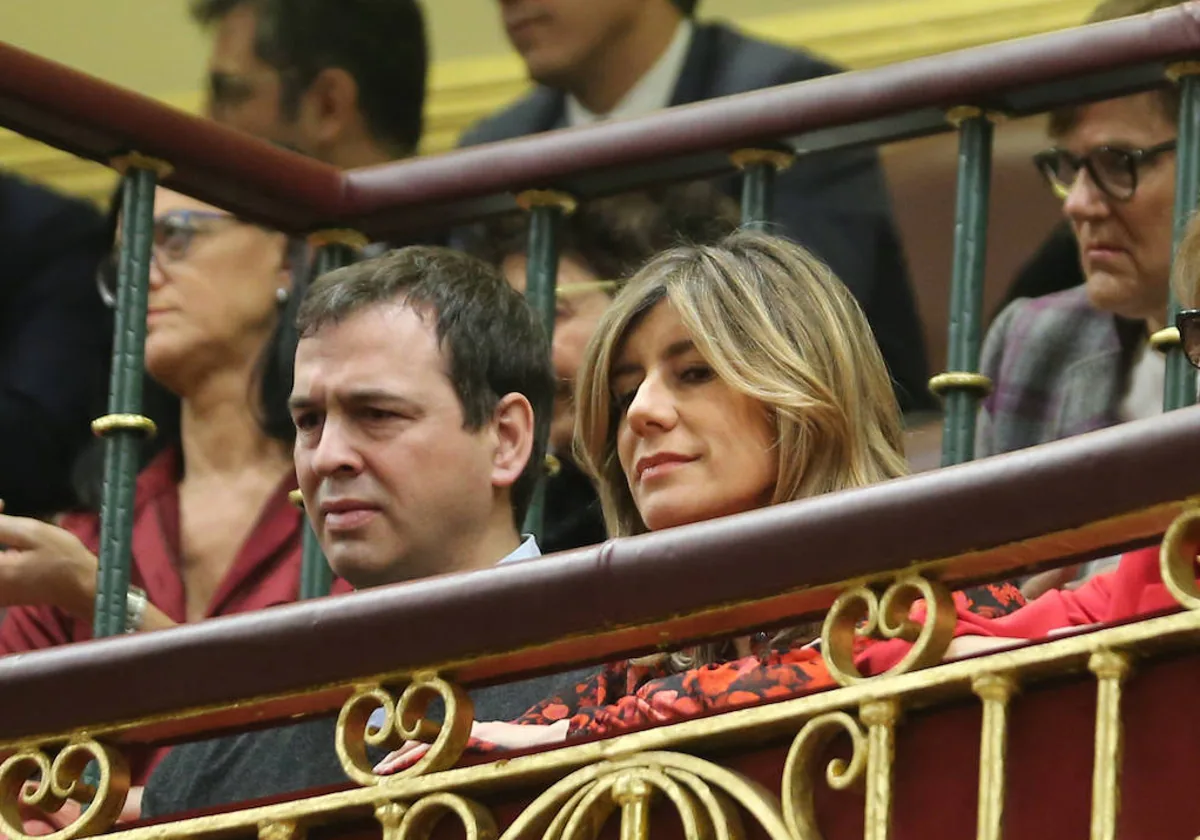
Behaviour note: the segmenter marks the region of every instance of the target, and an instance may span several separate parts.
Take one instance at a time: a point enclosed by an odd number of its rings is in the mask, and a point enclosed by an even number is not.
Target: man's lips
[[[321,503],[320,510],[325,530],[338,531],[346,531],[361,527],[371,520],[379,511],[379,507],[369,502],[356,500],[337,500]]]

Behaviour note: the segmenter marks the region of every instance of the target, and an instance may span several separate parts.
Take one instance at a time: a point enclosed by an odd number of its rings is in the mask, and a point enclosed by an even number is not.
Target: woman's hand
[[[569,721],[564,720],[550,725],[523,725],[501,722],[475,722],[472,727],[471,740],[508,750],[518,750],[558,744],[566,740],[569,729]],[[409,741],[383,759],[374,768],[375,774],[388,775],[397,773],[412,766],[428,751],[429,745],[419,741]]]
[[[82,806],[74,800],[67,800],[58,811],[46,814],[27,806],[20,806],[24,830],[27,835],[36,836],[48,835],[72,825],[82,817]],[[139,785],[130,788],[121,812],[117,819],[117,825],[141,819],[141,805],[144,788]],[[27,784],[27,790],[31,792],[35,786]]]
[[[36,519],[0,514],[0,598],[0,606],[45,605],[58,607],[77,619],[90,623],[93,615],[98,561],[82,542],[67,530]]]

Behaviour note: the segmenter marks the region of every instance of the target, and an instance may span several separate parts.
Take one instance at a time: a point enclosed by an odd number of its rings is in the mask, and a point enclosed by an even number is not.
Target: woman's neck
[[[210,377],[181,400],[181,418],[180,437],[185,474],[190,478],[242,472],[256,468],[276,468],[281,472],[293,466],[286,443],[269,437],[262,431],[250,400],[255,394],[249,371],[224,371]]]

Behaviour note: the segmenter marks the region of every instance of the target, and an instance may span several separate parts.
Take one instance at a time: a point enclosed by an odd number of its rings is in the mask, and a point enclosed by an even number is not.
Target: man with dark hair
[[[214,120],[343,168],[371,165],[409,156],[415,152],[421,135],[427,64],[427,49],[423,16],[417,0],[192,0],[192,18],[214,32],[213,49],[210,58],[207,111]]]
[[[548,446],[555,457],[547,486],[543,530],[540,541],[544,551],[555,552],[602,542],[607,536],[596,492],[590,481],[574,463],[571,452],[575,423],[574,395],[575,379],[588,343],[607,307],[625,279],[658,253],[680,243],[712,243],[738,228],[740,211],[736,202],[707,183],[698,182],[615,196],[587,202],[565,219],[558,232],[559,261],[552,357],[557,385]],[[471,252],[500,267],[515,290],[525,291],[527,264],[528,216],[514,214],[496,219],[481,228],[479,241],[466,243]]]
[[[518,533],[542,461],[543,445],[533,408],[548,397],[553,386],[546,335],[534,313],[494,268],[468,255],[436,247],[413,246],[327,273],[309,289],[298,314],[299,341],[291,406],[297,433],[295,464],[309,519],[334,570],[356,588],[397,583],[435,574],[476,570],[539,555],[537,542]],[[334,720],[323,719],[274,729],[182,745],[170,752],[146,785],[142,815],[152,817],[346,782],[334,748]],[[506,721],[574,683],[583,671],[472,691],[478,715]]]
[[[695,23],[691,18],[696,2],[687,0],[497,0],[509,39],[522,58],[537,88],[510,107],[466,132],[462,145],[473,145],[606,120],[642,116],[660,109],[823,76],[841,70],[806,53],[752,39],[724,25]],[[881,168],[874,149],[855,149],[802,156],[778,178],[774,214],[776,232],[800,242],[826,261],[857,297],[866,314],[891,372],[902,408],[907,411],[932,404],[926,388],[927,368],[922,334]],[[741,188],[737,178],[725,178],[720,185],[733,196]]]

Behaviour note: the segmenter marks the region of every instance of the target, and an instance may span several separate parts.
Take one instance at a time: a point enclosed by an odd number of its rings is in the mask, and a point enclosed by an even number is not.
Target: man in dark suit
[[[538,87],[515,104],[466,131],[461,144],[473,145],[609,119],[636,117],[664,108],[823,76],[840,70],[806,53],[752,39],[724,25],[693,22],[694,0],[498,0],[505,29]],[[799,158],[778,180],[774,218],[777,231],[805,245],[822,257],[851,289],[863,307],[888,364],[904,411],[928,407],[927,367],[922,334],[881,168],[874,149],[857,149]],[[735,196],[740,186],[736,178],[728,178],[721,185]]]
[[[92,207],[5,174],[0,174],[0,367],[0,494],[7,512],[32,515],[53,513],[73,504],[70,476],[75,457],[91,438],[90,423],[96,393],[103,393],[112,338],[111,313],[103,304],[96,285],[96,269],[110,242],[101,214]]]

